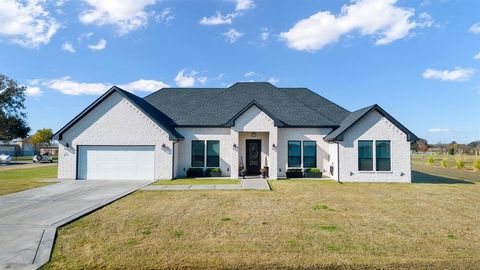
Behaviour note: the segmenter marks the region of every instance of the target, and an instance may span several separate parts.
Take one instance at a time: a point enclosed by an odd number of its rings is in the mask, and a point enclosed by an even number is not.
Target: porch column
[[[231,140],[230,149],[232,149],[232,152],[230,168],[231,179],[238,179],[239,173],[239,135],[238,131],[237,131],[232,128],[231,131]],[[236,144],[236,148],[232,147]]]
[[[269,159],[268,163],[269,167],[269,179],[271,179],[276,180],[278,175],[278,163],[277,159],[278,143],[278,129],[277,127],[273,127],[273,128],[269,133]],[[272,146],[275,145],[275,147]]]

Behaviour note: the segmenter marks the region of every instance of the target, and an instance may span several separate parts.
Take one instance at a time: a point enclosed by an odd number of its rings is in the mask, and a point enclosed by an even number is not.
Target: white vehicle
[[[13,158],[9,155],[4,154],[0,154],[0,162],[10,162],[12,159]]]
[[[48,155],[44,154],[45,155],[37,154],[39,155],[34,155],[32,159],[33,163],[40,162],[38,163],[43,162],[48,162],[52,163],[53,161],[53,156]]]

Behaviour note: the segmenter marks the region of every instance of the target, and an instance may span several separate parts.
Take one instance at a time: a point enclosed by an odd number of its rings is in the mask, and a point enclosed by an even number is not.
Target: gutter
[[[338,181],[341,185],[342,183],[340,179],[340,166],[339,159],[340,161],[339,148],[339,144],[337,141],[337,167]]]
[[[173,141],[172,148],[172,175],[171,180],[175,179],[174,178],[175,170],[175,144],[179,142],[179,140],[175,140],[177,141]]]

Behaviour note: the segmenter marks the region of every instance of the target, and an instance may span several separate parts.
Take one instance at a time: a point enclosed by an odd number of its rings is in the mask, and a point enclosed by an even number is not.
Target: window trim
[[[375,171],[380,172],[390,172],[392,171],[392,167],[391,156],[392,158],[391,149],[391,140],[376,140],[375,143]],[[388,159],[386,158],[379,158],[377,154],[377,143],[380,142],[384,142],[382,143],[388,142],[389,148],[389,159],[388,157],[389,163],[389,170],[379,170],[378,167],[378,159]]]
[[[191,143],[191,167],[194,168],[204,168],[206,163],[205,160],[205,153],[206,149],[205,140],[192,140]],[[202,162],[202,166],[194,166],[193,161],[194,163],[194,154],[193,148],[194,146],[194,142],[202,142],[203,147]],[[199,155],[195,155],[197,157],[201,156]]]
[[[373,172],[375,171],[374,162],[373,163],[374,157],[374,140],[358,140],[357,143],[357,168],[359,172]],[[360,158],[360,142],[370,142],[371,144],[372,157],[370,158]],[[370,159],[371,161],[371,170],[364,170],[360,169],[360,160],[362,160],[363,159]]]
[[[288,140],[287,143],[287,162],[288,168],[303,168],[302,157],[302,141],[300,140]],[[299,143],[300,152],[298,157],[300,158],[300,162],[299,166],[291,166],[290,161],[290,156],[291,158],[290,151],[289,147],[288,147],[291,142],[294,143]],[[298,156],[293,156],[292,154],[292,157],[296,157]]]
[[[302,160],[301,165],[302,163],[302,168],[317,168],[317,142],[313,140],[307,140],[303,141],[302,142],[302,151],[301,149],[302,155]],[[314,166],[310,166],[306,167],[305,164],[305,144],[306,142],[309,143],[313,143],[314,145]]]
[[[208,168],[216,168],[220,167],[220,140],[206,140],[205,157],[206,162],[205,163],[205,167]],[[208,161],[209,163],[208,147],[209,143],[214,143],[214,142],[218,144],[218,155],[212,156],[210,154],[210,157],[217,157],[218,159],[218,165],[216,166],[209,166]]]

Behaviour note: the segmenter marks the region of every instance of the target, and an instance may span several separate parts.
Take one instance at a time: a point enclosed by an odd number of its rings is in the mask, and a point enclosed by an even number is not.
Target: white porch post
[[[231,131],[231,145],[228,147],[231,147],[232,151],[231,162],[230,169],[231,175],[231,179],[238,179],[239,173],[239,135],[238,131],[237,131],[232,128]],[[234,149],[233,145],[236,145],[236,149]]]
[[[269,133],[269,159],[268,163],[269,167],[269,179],[271,179],[276,180],[278,175],[278,162],[277,158],[278,144],[278,129],[277,127],[273,127],[273,128]],[[275,145],[275,148],[272,146]]]

